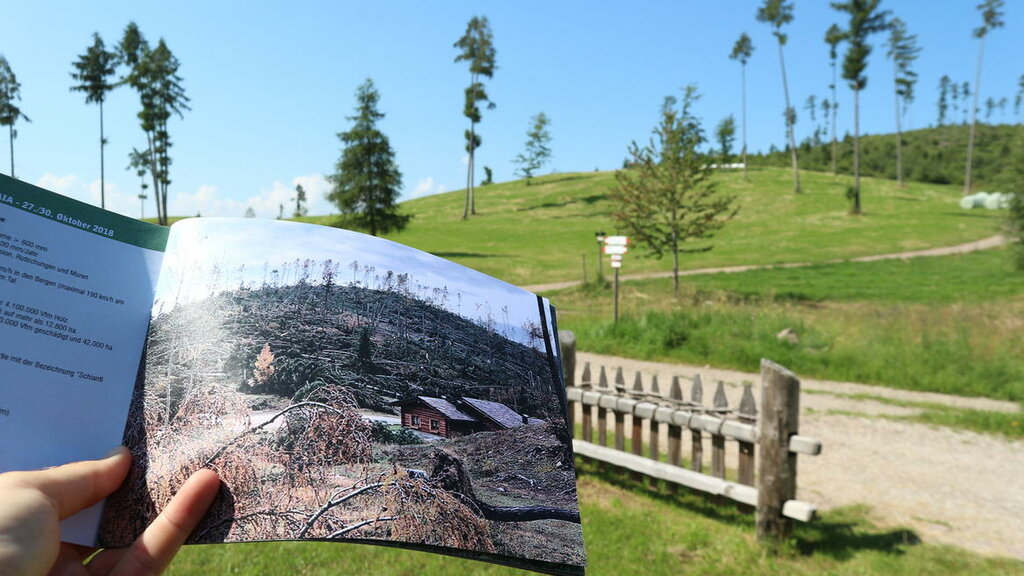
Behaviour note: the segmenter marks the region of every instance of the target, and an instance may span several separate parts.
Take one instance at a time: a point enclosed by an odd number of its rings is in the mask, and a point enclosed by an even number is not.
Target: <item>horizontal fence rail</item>
[[[752,383],[745,383],[737,408],[729,406],[724,384],[719,381],[710,406],[704,405],[704,386],[698,373],[689,385],[689,399],[685,399],[683,379],[674,375],[667,395],[661,393],[657,375],[649,376],[645,387],[643,374],[637,372],[629,388],[621,368],[616,368],[613,382],[609,382],[606,366],[599,366],[596,379],[588,362],[577,375],[575,364],[575,337],[570,333],[561,336],[562,356],[574,450],[577,455],[629,471],[638,482],[645,478],[653,487],[662,481],[755,508],[758,534],[761,540],[783,540],[792,533],[792,520],[811,521],[817,511],[813,504],[796,500],[796,455],[814,456],[822,453],[821,441],[798,434],[799,381],[789,370],[763,359],[761,370],[760,402],[756,402]],[[726,444],[735,444],[734,480],[727,480]],[[683,467],[683,452],[689,452],[689,469]],[[689,436],[689,450],[684,450],[684,434]],[[627,418],[631,429],[627,438]],[[644,448],[645,431],[647,442],[646,455]],[[575,433],[578,418],[580,433]]]

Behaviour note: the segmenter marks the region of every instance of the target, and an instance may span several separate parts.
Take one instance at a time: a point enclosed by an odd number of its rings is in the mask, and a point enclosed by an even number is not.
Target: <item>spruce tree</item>
[[[403,179],[395,160],[395,154],[387,137],[377,127],[377,122],[386,116],[377,109],[380,95],[369,77],[356,91],[356,115],[348,117],[353,123],[350,130],[337,134],[343,145],[342,154],[335,166],[335,172],[327,177],[332,186],[327,198],[337,206],[347,221],[375,236],[404,228],[411,216],[398,214],[397,201]]]
[[[550,142],[552,138],[547,128],[550,122],[545,113],[541,112],[531,119],[531,127],[527,134],[528,139],[525,145],[525,151],[517,156],[514,161],[519,167],[517,173],[523,176],[526,180],[527,185],[530,185],[532,178],[537,170],[547,163],[551,156]],[[488,169],[488,181],[490,173]]]
[[[970,194],[972,186],[972,174],[974,143],[976,131],[976,119],[981,82],[981,72],[984,52],[985,40],[989,32],[1004,25],[1003,16],[1004,0],[986,0],[977,7],[981,11],[983,21],[982,25],[973,31],[973,35],[979,39],[979,49],[976,70],[976,79],[974,87],[974,98],[971,110],[971,121],[968,139],[967,157],[965,171],[963,195]]]
[[[19,119],[23,119],[27,122],[32,122],[20,109],[15,103],[20,101],[20,84],[5,57],[0,54],[0,126],[7,126],[9,131],[11,178],[15,178],[14,147],[14,141],[17,136],[15,125]]]
[[[741,101],[742,105],[741,109],[742,153],[743,171],[744,181],[748,180],[747,161],[746,118],[746,76],[745,71],[746,65],[753,53],[754,47],[749,36],[744,32],[740,36],[734,45],[729,57],[731,59],[739,61],[741,65]]]
[[[785,101],[785,107],[784,115],[787,132],[787,141],[790,151],[794,189],[795,194],[801,192],[796,143],[794,135],[794,127],[796,116],[795,111],[790,104],[785,65],[783,54],[783,48],[789,36],[781,32],[782,27],[793,20],[793,3],[785,0],[764,0],[763,4],[758,10],[756,17],[758,21],[770,24],[773,29],[773,34],[778,42],[780,65]]]
[[[859,92],[866,87],[868,79],[865,73],[868,57],[872,48],[867,42],[869,35],[886,30],[888,12],[878,10],[880,0],[849,0],[845,2],[832,2],[832,8],[850,14],[849,26],[844,35],[849,45],[843,62],[843,78],[847,81],[854,94],[854,184],[849,194],[852,203],[851,213],[856,215],[861,213],[859,111]]]
[[[79,83],[71,87],[72,91],[84,92],[86,96],[86,103],[95,103],[99,104],[100,123],[101,197],[101,208],[105,208],[105,172],[104,149],[107,142],[104,135],[104,124],[103,105],[107,94],[114,89],[115,85],[108,81],[116,72],[117,56],[115,52],[106,50],[104,43],[98,33],[93,33],[93,45],[73,63],[75,69],[70,76]]]
[[[475,16],[468,23],[465,33],[452,45],[460,50],[454,62],[465,61],[469,62],[470,84],[465,90],[465,99],[463,113],[470,121],[470,129],[465,132],[466,148],[468,155],[466,197],[463,219],[467,219],[470,214],[475,214],[474,180],[475,162],[475,150],[480,146],[482,141],[475,127],[481,120],[480,104],[487,103],[488,109],[494,109],[494,103],[490,101],[481,78],[492,78],[495,68],[496,50],[493,43],[493,36],[486,16],[479,17]]]
[[[908,33],[906,25],[901,19],[895,18],[890,22],[887,55],[893,61],[894,69],[893,75],[894,81],[895,114],[897,141],[896,170],[899,187],[905,187],[903,164],[903,139],[901,121],[901,116],[905,113],[907,105],[913,101],[914,95],[913,91],[917,80],[917,74],[911,67],[912,63],[917,59],[920,49],[917,44],[917,36]]]

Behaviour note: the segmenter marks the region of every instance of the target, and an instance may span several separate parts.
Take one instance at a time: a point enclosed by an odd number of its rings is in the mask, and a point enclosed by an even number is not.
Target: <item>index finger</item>
[[[98,502],[118,488],[128,473],[131,460],[130,453],[127,448],[120,446],[105,459],[77,462],[39,471],[9,473],[7,480],[17,486],[36,490],[52,503],[60,519],[62,520]]]

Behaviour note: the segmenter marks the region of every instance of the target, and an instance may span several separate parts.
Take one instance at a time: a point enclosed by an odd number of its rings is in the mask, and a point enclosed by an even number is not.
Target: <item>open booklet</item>
[[[386,240],[321,226],[254,219],[200,218],[179,221],[168,229],[117,215],[0,175],[0,471],[32,469],[101,456],[122,442],[134,453],[133,467],[124,485],[105,502],[64,522],[61,537],[68,542],[113,547],[128,545],[168,502],[190,473],[204,466],[216,470],[223,481],[221,494],[189,540],[194,543],[334,539],[427,550],[557,574],[581,574],[585,561],[553,308],[542,298],[446,260]]]

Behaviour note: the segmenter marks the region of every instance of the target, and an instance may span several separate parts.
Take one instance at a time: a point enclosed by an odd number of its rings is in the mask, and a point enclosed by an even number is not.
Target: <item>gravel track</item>
[[[904,402],[939,404],[955,407],[1005,412],[1021,411],[1020,405],[1010,402],[905,391],[882,387],[802,378],[800,433],[823,441],[822,455],[799,457],[798,498],[824,509],[857,504],[869,504],[871,518],[881,526],[911,528],[924,542],[954,545],[987,555],[1024,559],[1024,441],[1012,441],[988,435],[886,418],[911,414],[917,409],[913,406],[896,406],[856,395],[866,395]],[[699,373],[704,384],[705,403],[709,403],[718,380],[724,382],[731,406],[737,406],[744,382],[760,383],[760,375],[681,364],[657,363],[579,352],[577,356],[577,379],[588,361],[596,381],[600,365],[606,367],[610,383],[618,366],[623,368],[627,387],[632,387],[636,371],[642,372],[644,385],[649,387],[651,374],[658,374],[661,394],[667,394],[673,374],[684,377],[684,396],[689,397],[692,376]],[[727,447],[729,462],[735,458],[735,444]]]

